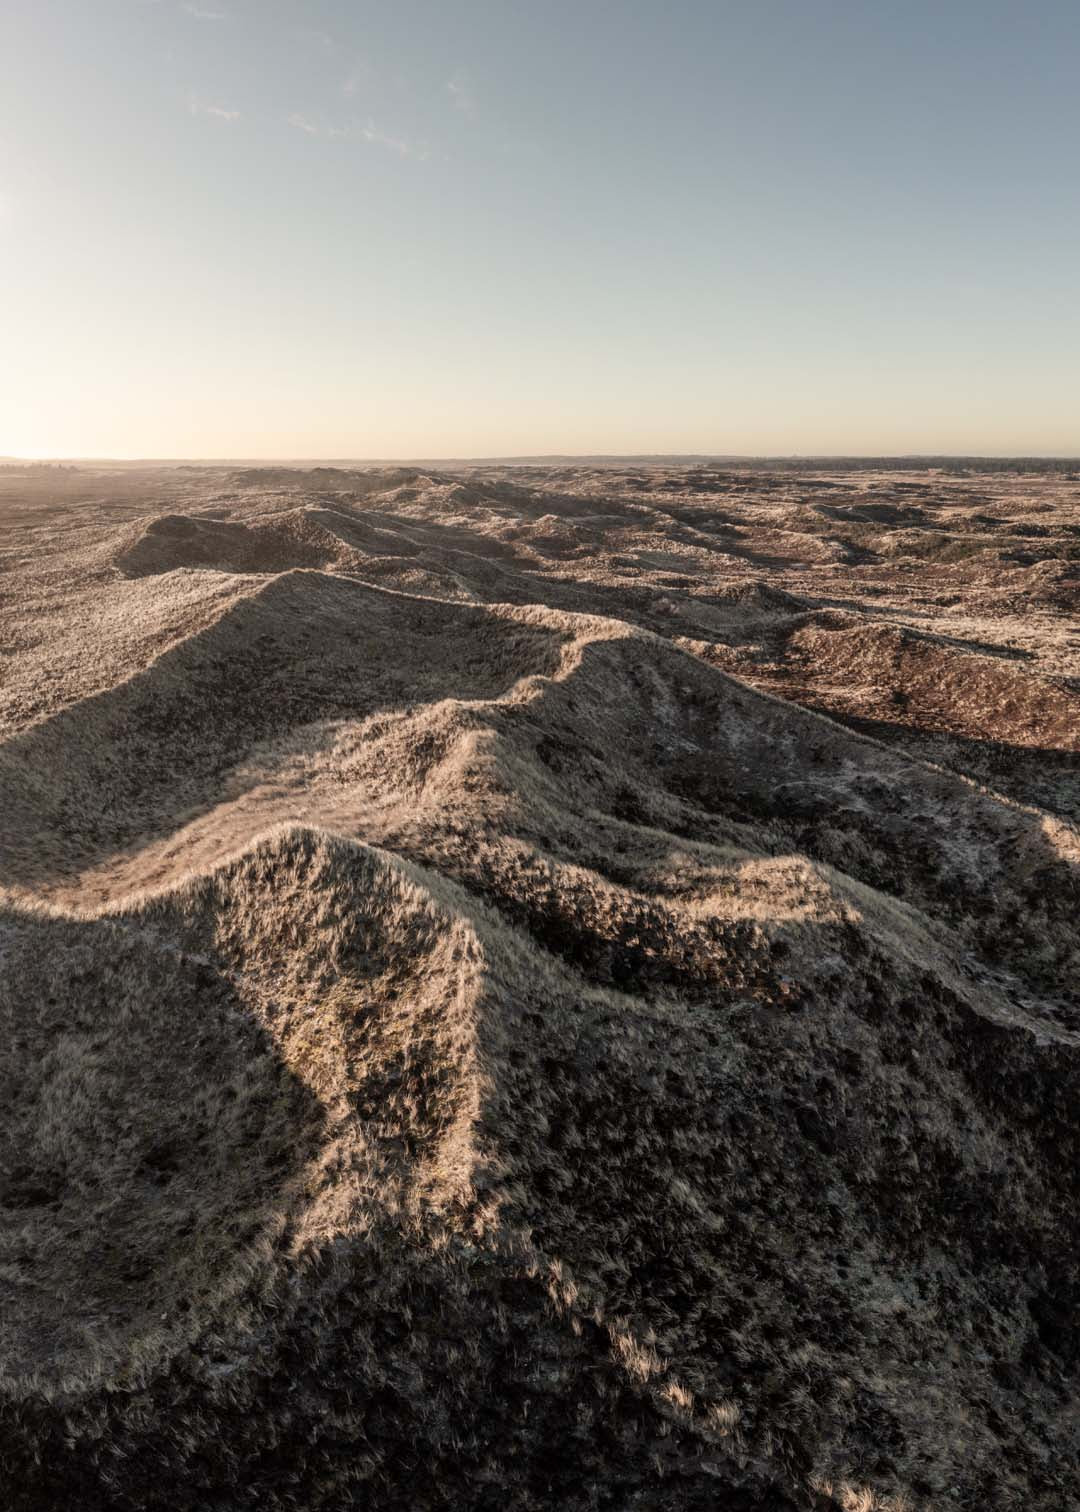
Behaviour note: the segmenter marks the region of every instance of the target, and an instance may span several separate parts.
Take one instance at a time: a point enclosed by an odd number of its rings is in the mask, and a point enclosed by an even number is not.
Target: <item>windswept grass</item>
[[[1079,1368],[1080,856],[1069,603],[1078,504],[1061,479],[1026,479],[1022,510],[1009,477],[893,477],[654,467],[629,470],[156,472],[101,478],[21,479],[4,524],[0,790],[0,1470],[12,1512],[380,1508],[778,1512],[1061,1511],[1080,1497],[1080,1441],[1071,1410]]]

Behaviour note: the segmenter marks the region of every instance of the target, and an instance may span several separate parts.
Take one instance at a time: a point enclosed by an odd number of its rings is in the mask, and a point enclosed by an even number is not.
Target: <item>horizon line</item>
[[[0,464],[21,463],[32,465],[96,463],[120,463],[131,465],[271,466],[276,465],[312,466],[461,465],[614,462],[652,463],[681,462],[750,463],[773,462],[928,462],[1032,461],[1080,464],[1080,453],[1003,451],[987,452],[908,451],[904,452],[735,452],[566,452],[459,455],[412,454],[383,456],[333,455],[300,456],[285,454],[204,456],[199,454],[150,456],[103,454],[37,455],[0,454]]]

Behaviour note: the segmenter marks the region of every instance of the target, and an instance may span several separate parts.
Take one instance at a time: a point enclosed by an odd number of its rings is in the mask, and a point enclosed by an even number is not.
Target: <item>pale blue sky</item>
[[[741,0],[384,0],[2,0],[0,17],[0,454],[135,456],[455,456],[560,452],[1080,452],[1080,4],[1034,0]]]

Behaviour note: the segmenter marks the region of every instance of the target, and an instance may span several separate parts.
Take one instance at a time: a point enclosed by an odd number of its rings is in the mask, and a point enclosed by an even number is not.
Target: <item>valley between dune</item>
[[[1080,1504],[1080,976],[1080,475],[1059,471],[550,464],[525,466],[0,468],[0,1416],[0,1467],[9,1508],[731,1509],[735,1512],[1059,1509]]]

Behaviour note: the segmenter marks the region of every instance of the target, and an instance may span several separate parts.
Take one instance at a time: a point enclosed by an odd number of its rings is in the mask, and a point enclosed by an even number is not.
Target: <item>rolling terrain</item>
[[[1080,1498],[1080,472],[539,463],[515,466],[0,469],[0,1254],[0,1466],[7,1507],[19,1509],[434,1508],[900,1512],[995,1508],[1059,1512]]]

